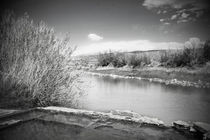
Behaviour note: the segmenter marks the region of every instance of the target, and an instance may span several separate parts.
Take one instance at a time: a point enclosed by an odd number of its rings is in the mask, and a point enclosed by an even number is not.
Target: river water
[[[177,120],[194,121],[201,121],[210,123],[210,89],[195,88],[191,87],[186,87],[171,85],[166,85],[164,84],[151,82],[143,80],[131,79],[116,78],[110,77],[104,77],[93,75],[87,74],[84,79],[88,84],[85,94],[80,101],[83,108],[90,110],[100,111],[119,110],[130,110],[139,113],[139,114],[158,118],[163,121],[167,124],[169,124],[173,121]]]

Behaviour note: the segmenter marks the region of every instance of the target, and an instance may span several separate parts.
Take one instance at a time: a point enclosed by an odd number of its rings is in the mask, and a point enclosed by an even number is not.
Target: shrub
[[[13,97],[21,102],[25,101],[28,102],[30,107],[37,106],[60,105],[74,106],[76,102],[76,99],[81,92],[77,87],[79,73],[75,72],[74,69],[70,65],[71,59],[71,55],[74,49],[71,47],[69,47],[69,36],[67,35],[63,38],[58,38],[54,32],[53,28],[49,28],[43,21],[36,25],[32,20],[31,21],[26,13],[23,17],[16,18],[13,12],[7,12],[2,17],[0,25],[0,40],[1,44],[0,51],[0,92],[1,97],[6,97],[4,96]]]
[[[140,66],[141,66],[142,59],[136,55],[132,55],[132,57],[131,55],[127,61],[128,65],[133,67],[134,68]]]
[[[106,53],[100,53],[97,58],[98,64],[98,66],[108,66],[113,60],[113,55],[111,51],[109,53],[105,52]]]
[[[175,67],[190,66],[191,66],[191,63],[193,59],[192,50],[193,49],[185,48],[181,51],[176,51],[175,53],[171,54],[167,54],[167,56],[168,57],[164,58],[166,62],[165,63],[166,66]]]
[[[109,66],[107,65],[111,64],[115,67],[121,67],[125,65],[126,65],[125,55],[122,53],[117,52],[115,53],[110,51],[107,53],[108,52],[102,53],[99,54],[97,59],[98,61],[98,66]]]
[[[191,61],[192,61],[194,56],[193,57],[193,52],[194,50],[193,49],[185,48],[184,48],[183,52],[179,54],[176,54],[174,58],[174,63],[176,67],[190,65]]]
[[[151,58],[149,56],[145,55],[142,56],[142,60],[143,64],[142,62],[143,65],[147,65],[151,64]]]
[[[205,62],[203,54],[203,47],[200,43],[200,47],[198,48],[184,48],[183,52],[178,56],[180,61],[179,63],[181,64],[175,66],[189,66],[191,67],[198,64],[204,64]]]
[[[126,62],[125,55],[121,53],[115,53],[114,55],[113,53],[113,58],[111,62],[112,63],[114,67],[122,67],[126,65]]]
[[[107,65],[111,64],[115,67],[122,67],[126,65],[132,66],[133,67],[137,67],[143,65],[147,65],[151,63],[151,60],[149,56],[145,55],[139,55],[133,54],[128,56],[127,57],[125,53],[115,52],[115,53],[110,51],[109,53],[105,52],[106,53],[100,53],[98,56],[98,66],[109,66]]]
[[[125,65],[128,65],[134,67],[138,67],[151,64],[151,59],[160,62],[162,66],[173,67],[182,67],[187,66],[191,67],[195,65],[202,65],[206,63],[206,62],[210,60],[210,41],[205,41],[207,42],[203,45],[200,41],[201,40],[194,39],[190,39],[185,45],[183,49],[171,50],[166,50],[163,52],[154,52],[157,54],[152,54],[147,52],[143,52],[138,54],[130,54],[125,57],[125,54],[117,52],[118,53],[112,53],[112,52],[101,54],[99,56],[98,62],[100,66],[106,66],[110,64],[111,64],[115,67],[121,67]],[[153,56],[156,55],[155,57]]]
[[[169,59],[169,54],[166,52],[164,52],[164,53],[160,55],[160,62],[162,65],[166,65],[166,63]]]
[[[207,40],[204,45],[204,49],[203,52],[204,54],[203,53],[204,58],[206,61],[210,61],[210,40]]]
[[[176,67],[182,67],[187,66],[191,67],[195,65],[200,65],[205,63],[206,62],[204,58],[204,52],[205,52],[203,47],[201,43],[200,46],[195,47],[191,47],[191,48],[185,46],[183,50],[177,50],[172,53],[171,53],[168,51],[167,51],[160,56],[160,62],[163,66]]]

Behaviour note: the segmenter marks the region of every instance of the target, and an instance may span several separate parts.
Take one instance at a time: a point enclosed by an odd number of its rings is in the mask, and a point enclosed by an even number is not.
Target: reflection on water
[[[175,120],[198,121],[210,122],[210,90],[177,86],[166,85],[158,83],[152,83],[147,81],[132,79],[125,79],[106,77],[101,77],[88,75],[84,79],[90,83],[90,85],[85,96],[81,99],[81,103],[84,108],[92,110],[101,111],[106,111],[114,109],[125,110],[131,110],[140,114],[159,118],[167,123],[169,123]]]

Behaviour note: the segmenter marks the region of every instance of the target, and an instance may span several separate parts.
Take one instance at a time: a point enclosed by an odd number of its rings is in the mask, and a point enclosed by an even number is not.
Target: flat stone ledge
[[[159,120],[160,119],[144,116],[139,114],[131,111],[124,111],[116,110],[108,112],[109,113],[100,112],[85,110],[78,109],[74,109],[62,107],[57,107],[52,106],[48,107],[38,108],[39,109],[48,111],[61,112],[69,113],[77,115],[85,115],[90,117],[103,118],[107,118],[121,121],[125,121],[137,123],[141,124],[156,125],[160,127],[163,126],[163,127],[166,126],[163,121]]]
[[[210,124],[202,122],[195,122],[193,123],[193,127],[198,133],[198,134],[202,135],[203,139],[206,140],[210,140]]]
[[[179,130],[190,130],[190,124],[184,121],[178,120],[179,121],[174,121],[172,124],[173,127]]]
[[[210,132],[210,124],[202,122],[194,122],[193,125],[194,128],[198,131],[202,133],[205,133]]]

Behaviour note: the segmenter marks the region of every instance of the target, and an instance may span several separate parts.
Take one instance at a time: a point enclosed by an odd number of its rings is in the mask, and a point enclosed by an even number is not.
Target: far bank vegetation
[[[171,68],[180,67],[187,67],[200,66],[205,65],[209,60],[210,62],[210,41],[208,40],[203,43],[202,42],[198,42],[191,40],[192,41],[188,41],[188,43],[183,46],[183,49],[182,49],[160,50],[140,52],[129,52],[131,53],[125,52],[127,53],[120,52],[116,52],[108,51],[110,52],[100,53],[97,57],[97,65],[100,66],[105,67],[103,66],[121,67],[128,66],[134,68],[148,66],[154,66],[173,67]]]

